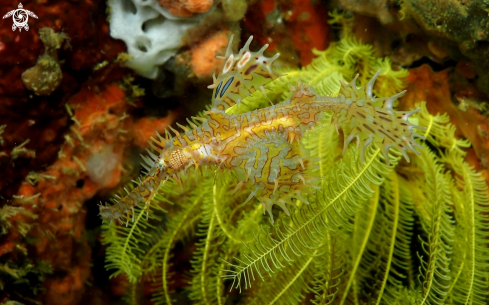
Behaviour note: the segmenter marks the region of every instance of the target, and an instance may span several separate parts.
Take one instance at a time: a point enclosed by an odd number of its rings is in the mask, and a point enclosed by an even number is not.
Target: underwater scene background
[[[0,137],[0,304],[489,304],[489,121],[489,6],[485,1],[411,0],[119,0],[23,1],[0,0]]]

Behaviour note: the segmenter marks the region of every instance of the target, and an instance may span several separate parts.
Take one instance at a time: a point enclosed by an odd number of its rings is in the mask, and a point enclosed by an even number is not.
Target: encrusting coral
[[[375,58],[372,46],[361,44],[350,36],[319,52],[310,65],[298,70],[273,72],[271,64],[276,57],[266,58],[261,52],[248,52],[249,41],[238,55],[228,51],[221,74],[214,80],[211,110],[192,120],[182,133],[172,129],[176,136],[158,137],[152,142],[154,150],[145,159],[148,175],[124,189],[113,206],[101,206],[102,217],[107,220],[103,226],[104,242],[107,246],[107,268],[127,277],[132,286],[127,293],[127,300],[136,300],[138,281],[154,281],[155,291],[153,301],[158,304],[173,304],[175,295],[172,280],[177,277],[172,268],[172,253],[177,243],[190,234],[198,238],[192,261],[192,278],[188,284],[188,298],[197,304],[225,304],[230,290],[246,288],[245,293],[239,297],[244,304],[302,304],[306,298],[316,304],[380,304],[411,304],[486,303],[489,289],[487,222],[489,206],[488,188],[484,179],[463,160],[470,142],[458,139],[447,115],[431,115],[421,101],[416,105],[420,112],[394,111],[392,107],[404,86],[403,80],[408,74],[406,70],[394,71],[388,58]],[[236,163],[234,172],[227,170],[226,160],[207,167],[190,151],[195,150],[210,158],[216,156],[204,146],[227,138],[226,130],[242,125],[243,129],[233,133],[237,139],[253,130],[257,137],[234,142],[235,154],[248,156],[247,161]],[[299,174],[298,181],[304,180],[299,190],[289,193],[276,191],[286,184],[293,190],[296,181],[283,179],[264,181],[257,169],[267,164],[266,177]],[[286,124],[291,117],[299,130],[277,127],[271,132],[276,117]],[[296,205],[288,217],[271,206],[277,204],[286,211],[285,202]],[[307,117],[319,120],[314,129],[301,125]],[[279,156],[279,165],[273,166],[273,159],[286,149],[294,159]],[[340,137],[330,125],[343,128],[343,149],[339,148]],[[304,110],[320,108],[330,100],[337,102],[318,113]],[[267,217],[260,215],[264,207],[276,221],[271,228]],[[358,145],[347,145],[356,136]],[[419,151],[419,155],[407,154],[407,150]],[[221,131],[218,138],[212,138],[215,130]],[[247,125],[256,117],[258,121],[254,126]],[[256,191],[261,182],[266,187]],[[367,89],[358,90],[356,84]]]
[[[75,131],[76,126],[65,106],[79,98],[93,100],[99,103],[99,111],[111,97],[105,90],[118,82],[129,71],[113,66],[93,72],[92,67],[97,63],[106,61],[111,62],[126,48],[123,43],[110,39],[104,4],[96,2],[66,2],[26,3],[25,8],[35,12],[39,19],[29,18],[29,31],[13,32],[11,28],[12,19],[4,19],[0,31],[0,126],[6,125],[0,143],[0,237],[0,303],[47,304],[60,305],[77,303],[88,290],[92,296],[97,286],[88,287],[93,270],[90,261],[92,252],[90,238],[94,235],[86,225],[90,225],[90,205],[83,204],[100,189],[98,184],[95,188],[79,165],[73,165],[71,155],[81,160],[78,154],[67,153],[63,158],[58,155],[62,146],[77,152],[84,151]],[[62,32],[69,36],[71,49],[59,48],[57,54],[61,65],[63,81],[49,96],[38,96],[26,88],[21,77],[22,73],[34,66],[46,48],[38,33],[40,28],[51,28],[57,35]],[[121,97],[119,104],[128,107],[125,123],[132,120],[132,108],[125,100],[125,94],[116,94],[112,97]],[[132,147],[133,133],[124,134],[128,146]],[[19,3],[3,2],[3,7],[15,9]],[[92,134],[104,137],[102,130],[95,130]],[[63,172],[63,165],[71,168]],[[96,98],[104,95],[107,100]],[[78,173],[83,179],[75,179]],[[88,91],[92,94],[77,94]]]
[[[421,56],[428,56],[433,60],[439,63],[445,62],[450,59],[460,61],[470,61],[478,77],[475,81],[479,89],[487,94],[489,86],[489,62],[488,58],[489,48],[487,41],[489,30],[489,23],[487,23],[487,2],[483,0],[463,1],[409,0],[398,1],[382,0],[340,0],[339,4],[346,9],[365,16],[375,16],[385,27],[379,30],[385,32],[383,40],[379,44],[395,44],[397,50],[392,50],[396,53],[403,49],[402,56],[398,58],[409,65],[414,61],[402,58],[416,56],[416,60],[421,59]],[[373,35],[378,36],[378,31],[368,29]],[[367,29],[362,26],[358,28],[359,32]]]
[[[136,121],[126,113],[130,107],[126,100],[126,93],[115,83],[98,92],[87,88],[72,96],[68,102],[66,108],[74,124],[64,136],[65,140],[58,154],[58,160],[41,172],[32,172],[21,185],[13,201],[0,209],[0,225],[9,242],[0,246],[0,255],[11,254],[15,255],[22,248],[27,256],[26,246],[29,245],[30,254],[34,253],[39,262],[31,265],[32,272],[24,266],[11,263],[3,266],[12,270],[7,287],[11,288],[26,281],[23,277],[28,278],[39,268],[44,268],[38,273],[40,277],[53,272],[65,272],[64,276],[49,277],[44,283],[45,297],[52,304],[73,304],[81,297],[85,288],[84,283],[89,279],[91,272],[89,263],[91,251],[85,236],[86,209],[83,204],[100,190],[107,187],[114,187],[121,180],[123,153],[132,139],[146,147],[149,135],[162,130],[174,119],[170,116],[163,119],[141,119]],[[137,126],[138,134],[133,134],[125,130],[136,130],[133,125]],[[27,239],[36,241],[28,244]]]

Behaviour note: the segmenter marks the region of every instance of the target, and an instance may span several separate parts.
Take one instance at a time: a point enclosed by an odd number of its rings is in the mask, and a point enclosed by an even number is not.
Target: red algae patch
[[[413,108],[415,103],[422,101],[426,101],[429,112],[433,114],[440,113],[448,113],[451,119],[451,123],[456,126],[458,134],[457,136],[469,139],[477,156],[481,161],[483,166],[489,165],[489,137],[485,137],[483,131],[488,129],[487,118],[476,109],[472,107],[462,110],[452,103],[449,80],[449,70],[444,70],[439,72],[435,72],[427,64],[420,67],[409,71],[407,93],[401,100],[405,108]],[[470,164],[475,165],[478,163],[477,159],[470,160]],[[459,91],[456,96],[462,94]]]
[[[208,77],[217,72],[222,64],[223,60],[221,59],[217,59],[216,56],[219,52],[227,46],[229,39],[225,31],[222,31],[215,34],[208,39],[201,43],[195,46],[191,50],[191,63],[192,69],[195,75],[199,78],[203,78]]]
[[[173,15],[183,17],[187,17],[191,16],[196,13],[204,13],[208,11],[212,7],[214,0],[160,0],[159,3],[164,7],[168,8]]]
[[[456,66],[455,69],[459,74],[468,79],[474,79],[477,75],[475,69],[471,63],[466,61],[459,61]]]
[[[327,22],[327,10],[319,3],[315,5],[311,4],[312,1],[306,0],[292,0],[291,10],[288,13],[285,19],[289,27],[294,45],[299,55],[301,65],[305,66],[309,64],[315,56],[312,51],[313,49],[324,50],[328,47],[329,26]]]
[[[163,118],[143,118],[135,122],[133,127],[134,133],[134,143],[138,146],[144,148],[148,148],[150,138],[155,136],[157,132],[161,134],[164,134],[166,128],[175,120],[176,116],[176,112],[170,112],[167,117]]]

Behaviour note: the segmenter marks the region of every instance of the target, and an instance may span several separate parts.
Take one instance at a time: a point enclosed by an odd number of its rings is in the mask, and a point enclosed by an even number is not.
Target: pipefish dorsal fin
[[[225,59],[223,66],[220,73],[217,78],[213,75],[214,83],[207,88],[213,89],[211,110],[216,111],[225,111],[229,108],[240,103],[245,98],[268,83],[282,76],[272,70],[272,63],[280,56],[279,52],[270,58],[263,55],[263,52],[267,49],[268,44],[264,45],[258,52],[252,52],[248,49],[254,36],[250,36],[245,44],[238,54],[234,54],[231,49],[233,37],[231,35],[226,53],[224,57],[217,57]]]

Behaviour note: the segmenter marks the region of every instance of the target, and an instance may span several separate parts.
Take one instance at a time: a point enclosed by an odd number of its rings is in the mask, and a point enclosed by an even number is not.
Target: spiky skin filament
[[[216,165],[221,168],[235,171],[238,177],[250,187],[251,193],[246,202],[255,196],[263,205],[264,211],[268,212],[273,224],[272,207],[276,203],[289,215],[286,204],[292,204],[292,198],[308,203],[302,194],[312,187],[313,178],[308,173],[310,163],[300,141],[307,130],[320,123],[325,113],[331,111],[333,115],[332,124],[342,129],[345,135],[344,149],[353,139],[357,139],[362,157],[367,146],[374,143],[381,149],[386,160],[390,147],[400,150],[408,161],[407,150],[417,153],[415,137],[423,137],[414,132],[414,128],[421,128],[410,123],[408,117],[417,111],[405,112],[394,111],[391,104],[405,92],[386,98],[377,98],[372,95],[376,74],[362,91],[355,86],[356,77],[349,85],[343,83],[338,97],[318,96],[311,86],[300,84],[291,87],[289,98],[281,103],[241,114],[227,114],[226,109],[238,104],[245,97],[279,76],[271,70],[271,64],[279,55],[269,58],[263,56],[264,48],[257,52],[249,52],[251,37],[237,55],[232,54],[229,46],[222,72],[210,87],[213,91],[212,107],[202,124],[182,133],[170,128],[175,134],[175,138],[168,134],[165,140],[159,135],[154,148],[160,155],[149,153],[151,157],[144,157],[148,174],[133,191],[118,201],[114,207],[101,206],[101,213],[104,218],[117,219],[123,213],[129,214],[131,207],[142,201],[149,206],[160,184],[171,177],[179,182],[178,174],[192,166],[196,168],[207,165]]]

